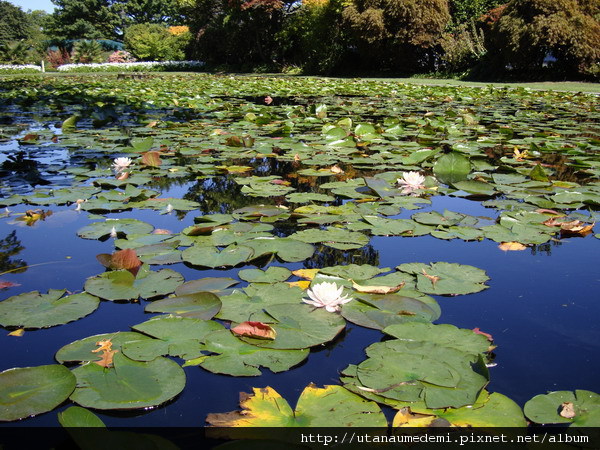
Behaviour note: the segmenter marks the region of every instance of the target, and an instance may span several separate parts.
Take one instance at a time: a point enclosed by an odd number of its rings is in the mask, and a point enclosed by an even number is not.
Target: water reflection
[[[9,272],[20,273],[25,272],[27,264],[26,262],[20,259],[13,259],[12,257],[18,254],[26,248],[21,245],[21,241],[16,237],[16,230],[11,231],[4,239],[0,240],[0,272],[5,273]]]

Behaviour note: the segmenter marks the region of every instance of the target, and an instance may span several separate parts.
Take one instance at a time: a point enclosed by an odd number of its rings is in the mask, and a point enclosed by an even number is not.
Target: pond
[[[91,411],[107,426],[161,426],[250,425],[234,414],[219,418],[211,414],[240,410],[240,393],[268,387],[262,406],[281,395],[293,410],[300,397],[306,416],[281,413],[271,424],[366,426],[439,419],[460,425],[523,426],[531,422],[598,425],[599,392],[598,255],[600,236],[595,229],[600,201],[600,115],[597,95],[488,87],[424,86],[369,80],[201,75],[155,75],[140,80],[101,76],[7,78],[0,81],[0,207],[0,281],[1,369],[28,368],[0,373],[0,390],[18,392],[29,382],[36,394],[1,398],[2,420],[11,426],[54,426],[76,424]],[[339,413],[330,414],[317,400],[327,394],[336,398]],[[260,408],[257,395],[245,407]]]

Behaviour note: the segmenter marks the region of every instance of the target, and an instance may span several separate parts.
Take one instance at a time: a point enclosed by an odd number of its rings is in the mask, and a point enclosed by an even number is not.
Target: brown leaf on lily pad
[[[350,279],[352,283],[352,287],[359,292],[363,293],[378,294],[387,294],[396,292],[400,290],[405,285],[405,281],[396,286],[364,286],[357,284],[354,280]],[[440,277],[434,277],[439,278]]]
[[[437,281],[441,280],[440,279],[440,277],[428,274],[425,269],[422,269],[422,274],[431,281],[432,285],[435,285]]]
[[[574,220],[570,222],[564,222],[560,224],[560,232],[562,236],[585,236],[593,232],[594,223],[587,225],[585,223],[578,220]]]
[[[493,342],[493,336],[490,334],[482,331],[477,327],[472,330],[475,334],[479,334],[484,336],[489,340],[487,341]]]
[[[149,151],[144,153],[143,152],[141,160],[142,164],[152,167],[157,167],[161,165],[162,161],[161,161],[159,152],[155,151]]]
[[[519,251],[523,250],[527,248],[525,245],[518,242],[503,242],[502,243],[498,245],[498,248],[504,251]]]
[[[559,212],[554,210],[542,208],[534,210],[537,213],[544,214],[548,214],[558,216],[564,216],[564,213]]]
[[[559,414],[560,416],[569,419],[575,418],[576,414],[574,407],[574,404],[571,402],[565,402],[561,404],[561,410]]]
[[[169,230],[165,229],[154,229],[151,234],[166,235],[174,234]]]
[[[93,362],[105,368],[111,367],[113,363],[114,354],[118,352],[118,350],[112,350],[112,343],[111,339],[107,339],[109,340],[95,342],[99,347],[91,352],[95,353],[102,352],[101,356],[101,360]]]
[[[112,255],[108,254],[101,254],[97,255],[98,261],[107,268],[115,270],[121,269],[125,269],[131,272],[135,276],[143,262],[138,258],[135,249],[125,249],[114,252]]]
[[[261,339],[267,339],[271,340],[275,339],[276,335],[276,331],[270,326],[266,324],[261,322],[251,321],[245,321],[230,329],[235,334],[241,336],[246,336]]]

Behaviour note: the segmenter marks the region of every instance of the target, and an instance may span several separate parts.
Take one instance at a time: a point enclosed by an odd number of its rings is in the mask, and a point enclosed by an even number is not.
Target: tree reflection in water
[[[0,273],[12,272],[19,273],[26,271],[27,262],[19,259],[14,260],[10,258],[18,254],[26,248],[21,245],[21,241],[16,236],[16,230],[11,231],[4,239],[0,240]]]

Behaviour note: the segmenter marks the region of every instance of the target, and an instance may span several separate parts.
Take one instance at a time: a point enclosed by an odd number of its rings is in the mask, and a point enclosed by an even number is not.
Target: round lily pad
[[[101,360],[100,352],[94,351],[98,349],[98,342],[110,340],[112,344],[112,349],[120,351],[121,347],[124,343],[151,340],[151,337],[135,332],[115,332],[96,335],[79,340],[73,342],[64,346],[56,353],[55,358],[59,363],[70,362],[80,362],[97,361]]]
[[[484,283],[490,279],[483,270],[472,266],[443,262],[439,262],[428,265],[421,263],[412,263],[402,264],[396,267],[400,271],[416,275],[417,279],[417,290],[426,294],[439,295],[451,295],[466,294],[478,292],[488,287]]]
[[[182,275],[170,269],[164,269],[154,272],[143,266],[135,276],[126,270],[117,270],[103,273],[95,277],[88,279],[85,284],[85,290],[90,293],[104,299],[113,301],[118,300],[133,300],[141,297],[146,299],[162,295],[166,295],[174,292],[177,287],[182,284],[184,280]]]
[[[87,409],[77,406],[72,406],[58,414],[58,420],[62,427],[85,428],[94,427],[105,428],[105,425],[100,418]]]
[[[575,392],[567,391],[559,391],[553,392],[543,395],[538,395],[529,400],[524,407],[524,412],[528,419],[539,424],[550,424],[569,423],[573,426],[600,427],[600,395],[591,391],[583,390],[576,390]]]
[[[128,234],[146,234],[152,232],[154,228],[153,226],[149,224],[136,219],[107,219],[106,221],[100,222],[94,222],[81,228],[77,232],[78,236],[87,239],[99,239],[110,235],[113,227],[117,233]]]
[[[162,300],[158,300],[151,303],[146,306],[145,311],[155,313],[166,313],[182,317],[184,317],[208,320],[215,316],[221,308],[222,304],[218,296],[210,292],[196,292],[196,293],[174,297],[170,297]]]
[[[159,405],[171,399],[181,392],[185,385],[185,374],[182,368],[176,363],[168,358],[160,357],[148,362],[133,361],[125,356],[120,352],[116,352],[113,361],[114,367],[106,368],[96,364],[89,364],[75,368],[73,372],[77,380],[77,386],[70,399],[82,406],[97,409],[133,409],[150,407]]]
[[[75,377],[70,370],[61,365],[42,365],[44,366],[8,369],[0,374],[0,421],[13,421],[49,411],[59,405],[68,398],[75,388]]]
[[[234,266],[247,261],[253,257],[255,251],[251,248],[246,246],[240,246],[232,244],[221,250],[211,246],[211,247],[196,245],[186,249],[182,253],[182,259],[190,264],[212,268]]]
[[[242,280],[250,282],[271,283],[284,281],[292,275],[289,269],[282,267],[271,266],[264,271],[259,269],[246,269],[238,271],[238,275]]]
[[[37,291],[32,291],[8,298],[0,303],[0,326],[17,326],[25,328],[44,328],[67,323],[84,317],[96,310],[99,304],[99,299],[92,295],[85,293],[76,294],[65,296],[66,290],[51,290],[46,294],[41,294]]]

